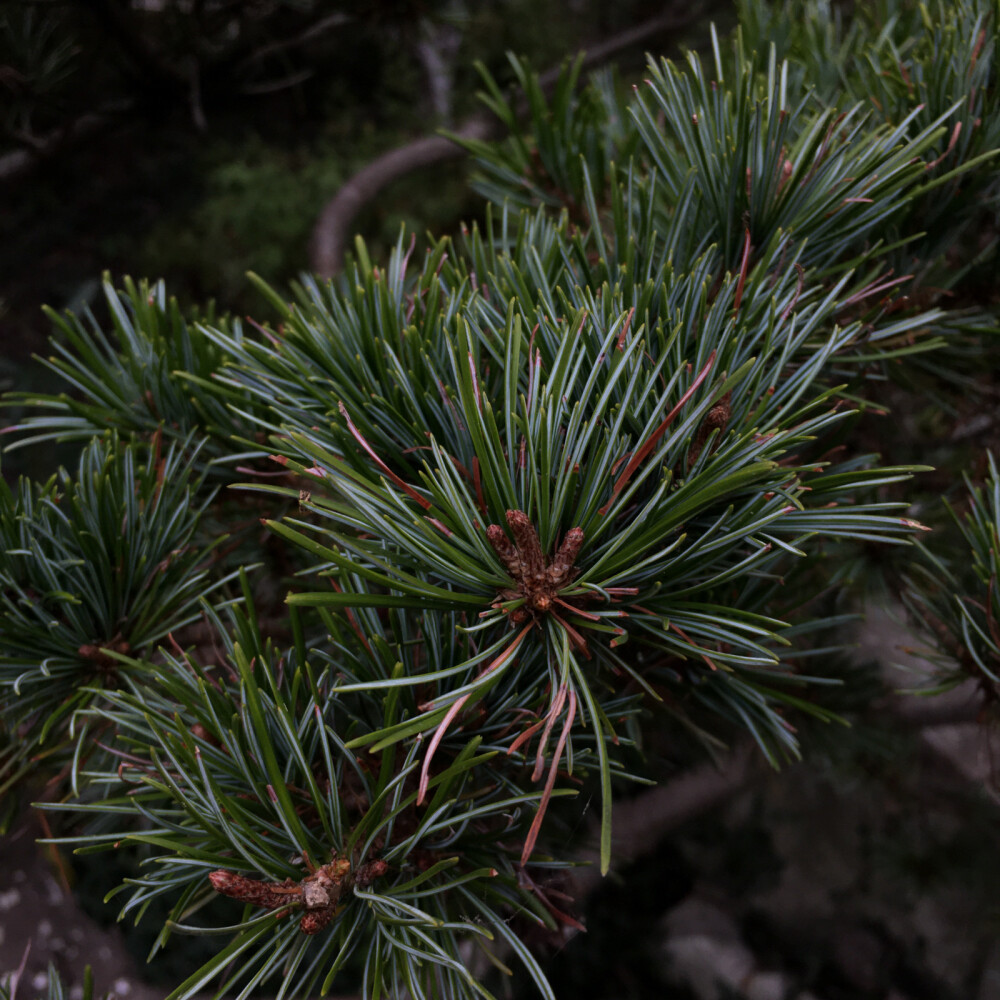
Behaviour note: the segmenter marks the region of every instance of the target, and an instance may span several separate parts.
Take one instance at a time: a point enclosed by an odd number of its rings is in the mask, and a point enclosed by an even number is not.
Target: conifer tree
[[[527,969],[540,996],[553,998],[531,931],[580,926],[562,878],[582,850],[580,817],[592,796],[599,814],[599,869],[611,868],[615,795],[664,777],[650,740],[667,730],[710,753],[747,735],[774,766],[799,756],[798,719],[835,720],[825,692],[846,681],[835,655],[873,547],[899,549],[887,578],[928,626],[943,658],[942,685],[971,673],[995,700],[1000,659],[997,578],[998,475],[991,456],[985,486],[970,472],[971,511],[957,519],[965,549],[948,558],[907,510],[921,465],[907,448],[883,457],[859,448],[858,421],[881,408],[885,387],[942,400],[968,386],[996,320],[978,284],[994,263],[995,241],[981,205],[995,206],[998,109],[995,13],[984,0],[912,5],[888,0],[844,18],[825,2],[743,4],[739,30],[678,64],[656,58],[631,94],[609,73],[585,79],[571,62],[547,96],[530,65],[512,58],[513,94],[485,75],[484,100],[510,133],[497,143],[462,140],[475,157],[484,218],[452,238],[401,238],[386,262],[373,262],[361,240],[343,277],[276,290],[255,276],[262,311],[250,321],[186,311],[159,282],[105,281],[107,316],[57,314],[49,368],[66,383],[63,394],[11,394],[9,402],[32,410],[12,431],[15,448],[73,439],[83,445],[77,467],[0,492],[0,710],[5,730],[0,779],[8,796],[41,768],[50,780],[44,803],[64,842],[83,852],[137,850],[142,872],[113,893],[124,917],[140,918],[157,899],[171,906],[153,955],[176,933],[219,935],[218,953],[170,994],[319,996],[353,974],[365,997],[496,997],[511,963]]]

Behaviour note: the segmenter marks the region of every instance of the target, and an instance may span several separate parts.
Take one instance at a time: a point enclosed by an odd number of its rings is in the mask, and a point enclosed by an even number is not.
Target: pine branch
[[[350,274],[336,284],[307,278],[287,296],[254,279],[276,323],[187,318],[161,285],[106,286],[111,325],[51,314],[59,335],[48,363],[68,391],[14,397],[41,410],[18,426],[30,443],[89,439],[76,475],[0,491],[0,680],[6,724],[25,738],[2,747],[0,783],[13,788],[34,764],[53,782],[47,809],[67,821],[62,841],[95,851],[127,845],[150,863],[117,890],[125,917],[163,899],[172,909],[153,952],[175,931],[230,938],[170,999],[186,1000],[213,982],[221,994],[278,981],[284,998],[324,994],[350,966],[368,995],[455,1000],[491,995],[469,965],[476,946],[504,973],[503,954],[515,953],[543,998],[553,993],[527,943],[532,929],[580,928],[580,919],[554,885],[577,857],[586,802],[601,803],[585,856],[603,873],[649,847],[651,838],[746,787],[760,758],[774,766],[799,757],[802,722],[840,722],[838,713],[899,712],[872,677],[836,658],[858,581],[891,545],[905,562],[909,604],[939,647],[939,687],[978,686],[962,713],[996,701],[1000,644],[1000,488],[996,466],[968,484],[968,511],[953,518],[963,555],[947,563],[904,501],[921,466],[885,463],[859,446],[860,415],[883,408],[883,381],[931,372],[957,330],[971,345],[989,326],[942,307],[920,312],[895,264],[935,191],[955,201],[954,235],[965,225],[958,177],[988,191],[990,151],[968,145],[947,101],[926,114],[908,100],[921,87],[915,63],[895,68],[896,42],[857,19],[845,34],[834,16],[793,37],[790,52],[819,37],[831,42],[853,84],[865,79],[844,39],[873,47],[885,108],[808,90],[809,56],[794,63],[714,39],[711,61],[651,62],[648,80],[627,100],[607,75],[579,88],[580,59],[548,81],[512,59],[522,97],[507,97],[488,76],[486,102],[510,134],[489,144],[483,118],[462,141],[476,155],[488,204],[481,224],[430,244],[422,258],[403,234],[383,267],[358,239]],[[926,91],[954,80],[988,89],[985,13],[963,0],[949,28],[934,34]],[[616,810],[620,787],[663,778],[651,734],[737,749],[721,771],[693,772]],[[441,156],[443,138],[377,162],[344,196],[358,204],[403,169],[414,149],[428,164]],[[247,566],[262,548],[270,561],[256,594]],[[907,707],[910,726],[942,717]],[[232,913],[214,922],[209,901]]]

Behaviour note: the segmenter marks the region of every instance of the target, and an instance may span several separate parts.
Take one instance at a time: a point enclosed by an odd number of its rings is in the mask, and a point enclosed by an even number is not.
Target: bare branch
[[[654,850],[661,839],[683,824],[723,805],[765,775],[775,773],[764,765],[755,746],[749,743],[737,746],[719,766],[708,763],[698,766],[668,782],[615,805],[612,850],[616,868],[621,869]],[[971,682],[947,694],[924,698],[895,695],[886,701],[884,709],[896,724],[905,729],[921,731],[982,721],[985,703],[975,684]],[[588,847],[578,859],[588,863],[574,871],[574,886],[578,900],[582,899],[600,884],[599,851]],[[596,825],[589,839],[593,844],[599,840]],[[940,756],[938,748],[930,742],[930,749]]]
[[[756,748],[748,744],[737,747],[720,766],[707,763],[696,767],[663,785],[657,786],[631,799],[615,803],[612,843],[612,855],[617,869],[621,869],[653,850],[664,836],[684,823],[720,806],[749,786],[757,759]],[[581,900],[601,882],[599,852],[594,848],[581,853],[579,860],[588,863],[574,870],[573,880],[576,898]],[[764,773],[764,769],[758,766],[757,773]],[[598,837],[590,837],[595,844]]]
[[[250,66],[262,61],[268,57],[298,46],[303,45],[321,36],[330,30],[352,22],[354,18],[350,15],[343,12],[336,12],[318,21],[292,37],[272,42],[252,52],[241,61],[236,68],[237,72],[243,71]]]
[[[32,148],[12,151],[0,156],[0,182],[15,180],[34,169],[41,162],[49,159],[71,146],[87,139],[113,124],[116,119],[113,112],[123,111],[123,107],[117,107],[106,112],[87,114],[39,139],[32,143]]]
[[[379,156],[348,180],[323,208],[313,232],[310,256],[312,270],[323,277],[331,277],[342,269],[344,248],[349,238],[350,228],[358,212],[388,184],[418,169],[464,156],[464,149],[442,136],[430,136],[413,141]],[[455,133],[462,138],[484,140],[497,135],[497,126],[483,114],[466,120]]]
[[[388,184],[418,169],[465,156],[465,149],[438,135],[415,140],[379,156],[351,177],[322,209],[313,231],[310,253],[311,269],[322,278],[330,278],[342,269],[344,252],[351,235],[351,227],[358,212]],[[686,26],[703,17],[706,11],[699,5],[682,12],[674,11],[660,15],[590,48],[583,56],[583,68],[593,68],[625,50],[640,45],[659,34]],[[481,112],[468,118],[453,132],[460,138],[482,140],[494,138],[503,133],[500,124]],[[558,78],[559,67],[555,67],[540,75],[540,84],[549,89]]]

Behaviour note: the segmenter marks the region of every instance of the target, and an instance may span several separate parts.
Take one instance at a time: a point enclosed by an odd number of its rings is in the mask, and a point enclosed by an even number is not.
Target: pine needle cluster
[[[826,3],[745,5],[740,31],[680,65],[654,59],[632,95],[606,74],[584,82],[570,64],[549,97],[528,65],[513,59],[516,96],[486,77],[485,101],[511,130],[501,143],[465,143],[478,160],[477,186],[488,202],[482,222],[422,246],[404,234],[385,265],[373,263],[360,240],[346,274],[326,286],[306,277],[286,295],[255,279],[270,314],[255,321],[186,315],[160,283],[105,284],[109,321],[58,314],[50,368],[66,382],[65,394],[11,396],[34,411],[15,428],[19,445],[86,441],[77,470],[0,491],[0,710],[7,734],[0,755],[3,788],[20,787],[41,763],[50,779],[43,795],[79,851],[138,850],[143,873],[113,892],[136,920],[159,898],[173,907],[153,954],[176,932],[221,936],[218,954],[170,994],[319,996],[353,975],[365,997],[491,997],[510,962],[523,964],[542,997],[553,997],[534,948],[544,932],[580,926],[565,876],[583,845],[581,819],[593,798],[601,872],[612,866],[613,800],[623,787],[663,777],[649,739],[666,730],[714,750],[746,733],[774,765],[797,756],[796,717],[834,718],[821,696],[831,677],[828,636],[842,624],[856,552],[908,544],[925,527],[907,514],[907,482],[920,466],[888,464],[856,445],[857,414],[879,410],[884,387],[948,379],[949,359],[981,350],[989,307],[965,295],[960,315],[948,303],[992,258],[994,243],[972,207],[996,196],[996,25],[987,3],[965,0],[920,9],[889,2],[846,22]],[[997,685],[996,469],[963,526],[983,596],[940,601],[934,617],[960,665]],[[232,901],[226,925],[200,923],[199,912],[221,896]],[[818,60],[818,41],[838,56],[836,76]],[[913,605],[939,599],[914,581]]]

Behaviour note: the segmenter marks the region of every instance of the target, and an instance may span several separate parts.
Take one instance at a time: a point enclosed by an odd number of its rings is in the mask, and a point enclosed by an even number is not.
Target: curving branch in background
[[[329,278],[342,271],[345,246],[352,235],[351,226],[359,211],[387,185],[419,169],[464,156],[465,150],[444,136],[431,136],[418,139],[384,153],[368,164],[347,181],[323,208],[313,231],[310,249],[310,269],[323,278]],[[498,126],[483,113],[467,119],[454,133],[463,138],[483,140],[497,137]]]
[[[124,102],[100,112],[83,115],[65,126],[37,139],[30,148],[14,150],[0,155],[0,182],[13,181],[29,173],[41,162],[50,160],[71,148],[92,138],[121,121],[121,112],[130,109],[130,105]]]
[[[614,803],[613,854],[617,871],[652,853],[663,838],[684,824],[726,804],[748,788],[776,773],[763,762],[752,743],[738,743],[731,752],[716,763],[703,763],[661,785],[649,789],[627,800]],[[973,736],[982,726],[989,708],[974,683],[970,682],[934,699],[894,694],[888,696],[873,710],[873,716],[888,716],[895,731],[917,734],[927,754],[953,772],[962,783],[977,785],[983,782],[974,767],[959,767],[941,743],[941,736]],[[591,847],[583,850],[577,860],[582,864],[573,870],[572,885],[576,898],[581,901],[601,883],[598,849]],[[599,828],[592,823],[588,839],[592,845],[599,841]],[[967,738],[963,745],[967,751],[970,743]]]
[[[310,246],[310,268],[321,278],[329,278],[342,271],[345,248],[353,235],[352,225],[359,211],[389,184],[419,169],[466,156],[466,151],[451,140],[440,136],[426,136],[390,150],[369,163],[348,180],[322,209],[314,228]],[[707,17],[709,11],[699,4],[682,11],[671,10],[638,25],[586,50],[583,59],[583,68],[595,68],[624,51],[644,44],[659,35],[686,27]],[[502,124],[485,113],[477,113],[468,118],[452,131],[461,138],[484,141],[502,135]],[[560,72],[557,66],[541,75],[540,82],[545,89],[553,86]]]

